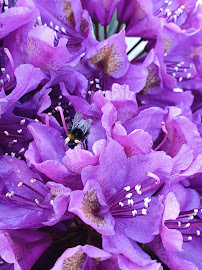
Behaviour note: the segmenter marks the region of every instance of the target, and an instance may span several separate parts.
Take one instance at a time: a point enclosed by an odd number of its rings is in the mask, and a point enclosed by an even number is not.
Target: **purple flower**
[[[27,129],[27,125],[33,120],[27,118],[23,118],[19,116],[17,116],[12,113],[8,111],[0,118],[0,144],[1,154],[9,155],[17,157],[20,159],[24,157],[24,153],[27,148],[29,143],[32,139]]]
[[[78,215],[83,221],[91,226],[99,232],[105,235],[114,235],[114,223],[119,225],[124,233],[132,239],[143,243],[151,241],[154,235],[158,233],[162,210],[157,198],[152,198],[151,195],[156,189],[156,185],[160,183],[159,178],[155,174],[165,180],[168,176],[171,169],[171,159],[162,153],[152,153],[148,155],[136,155],[127,160],[122,148],[117,142],[111,141],[104,151],[100,154],[100,165],[96,166],[89,166],[82,170],[82,180],[85,186],[83,191],[73,191],[70,196],[70,202],[69,211]],[[154,162],[159,154],[162,164]],[[152,177],[150,181],[148,176]],[[153,222],[155,219],[155,225]]]
[[[1,11],[5,11],[4,12],[0,14],[0,23],[1,27],[0,32],[0,37],[1,39],[8,35],[12,32],[24,25],[34,20],[38,15],[39,14],[37,9],[32,5],[27,4],[27,1],[16,1],[18,2],[12,1],[7,1],[8,3],[7,5],[2,3],[0,5]]]
[[[14,105],[22,96],[31,91],[35,89],[45,77],[45,76],[40,69],[34,67],[30,64],[25,64],[18,67],[17,67],[14,73],[16,78],[16,86],[9,95],[7,95],[2,91],[0,94],[0,109],[1,107],[0,115],[1,115],[6,112],[6,110]]]
[[[90,245],[86,245],[84,246],[77,246],[73,248],[67,249],[60,257],[57,261],[52,269],[53,270],[67,268],[72,266],[72,265],[77,267],[79,269],[85,270],[94,268],[95,267],[99,267],[99,269],[112,269],[109,267],[118,267],[118,264],[116,259],[110,258],[112,257],[109,253]],[[115,268],[118,269],[120,268]]]
[[[0,0],[0,7],[0,191],[0,270],[74,269],[161,270],[165,268],[176,270],[201,270],[202,194],[201,182],[202,168],[201,80],[202,70],[201,14],[202,7],[198,0],[88,0],[15,0]]]
[[[46,233],[37,231],[25,230],[0,230],[0,239],[1,243],[0,252],[1,259],[3,259],[3,264],[1,268],[6,266],[5,263],[14,264],[14,270],[30,270],[31,268],[37,260],[50,245],[51,244],[51,240],[50,236]],[[32,256],[29,255],[32,254]]]
[[[110,89],[112,84],[115,82],[121,84],[125,83],[136,93],[143,89],[146,83],[146,78],[148,73],[146,69],[143,65],[139,64],[135,65],[131,65],[128,59],[126,52],[125,35],[124,31],[122,31],[118,34],[116,34],[106,40],[96,44],[95,46],[91,46],[87,49],[86,54],[82,59],[81,63],[78,67],[78,69],[81,73],[85,75],[88,80],[88,93],[92,94],[97,91],[101,90],[104,91]]]
[[[0,199],[0,206],[1,210],[0,221],[0,228],[4,229],[38,228],[43,226],[43,224],[52,225],[57,223],[62,218],[66,211],[69,200],[70,189],[54,182],[50,183],[49,182],[45,185],[39,174],[32,171],[29,168],[26,163],[15,158],[4,156],[0,162],[1,166],[0,185],[1,192]],[[9,218],[5,218],[5,213],[9,211]],[[67,219],[70,217],[63,217]]]
[[[69,51],[75,56],[79,56],[85,51],[85,47],[88,42],[92,42],[91,33],[90,34],[91,28],[91,24],[89,18],[88,12],[85,10],[83,10],[81,5],[80,0],[70,1],[69,0],[65,1],[60,1],[60,2],[53,0],[49,1],[43,0],[44,1],[34,0],[34,2],[40,11],[40,15],[37,19],[37,23],[40,25],[47,24],[50,28],[54,29],[54,34],[55,38],[54,41],[57,45],[61,38],[67,38],[67,43],[66,45]]]
[[[196,4],[196,0],[189,2],[177,0],[178,1],[168,1],[158,0],[160,1],[152,0],[146,1],[134,0],[135,12],[132,13],[129,21],[129,25],[127,27],[127,35],[132,36],[139,36],[144,38],[148,38],[148,39],[156,37],[162,30],[164,26],[169,27],[176,31],[180,31],[180,28],[187,29],[190,25],[186,25],[186,21],[197,11],[195,10]]]
[[[52,127],[44,125],[40,123],[29,124],[28,128],[34,139],[34,141],[30,143],[29,148],[24,155],[27,159],[36,169],[44,174],[52,180],[59,183],[66,185],[74,189],[79,186],[83,187],[82,186],[81,181],[79,176],[74,173],[70,171],[71,165],[69,169],[68,165],[65,167],[65,159],[63,163],[63,161],[65,154],[64,139],[61,134],[58,130]],[[52,135],[50,138],[50,133]]]
[[[69,267],[73,264],[83,270],[91,269],[94,267],[101,269],[99,270],[122,269],[129,269],[127,270],[137,269],[160,270],[161,268],[160,264],[155,264],[148,265],[144,267],[139,266],[132,261],[121,254],[117,255],[113,255],[105,251],[90,245],[83,246],[78,246],[66,250],[57,261],[52,269],[53,270],[57,269],[61,269]]]

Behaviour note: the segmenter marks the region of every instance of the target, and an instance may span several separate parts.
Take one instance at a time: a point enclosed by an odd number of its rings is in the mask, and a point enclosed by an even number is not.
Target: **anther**
[[[53,27],[53,22],[51,21],[50,23],[50,27],[53,28],[54,26]]]
[[[10,82],[11,80],[11,78],[9,74],[6,74],[7,81]]]
[[[133,193],[129,193],[127,194],[126,194],[125,198],[129,199],[130,198],[133,196]]]
[[[0,81],[2,88],[4,86],[4,82],[2,78]]]
[[[39,199],[35,199],[35,202],[38,206],[40,204],[38,200]]]
[[[8,131],[4,131],[4,134],[7,136],[9,136],[9,132]]]
[[[125,187],[124,188],[125,191],[130,191],[131,187],[130,189],[130,186],[127,186]]]
[[[178,221],[178,227],[181,227],[181,223],[182,222]]]
[[[188,238],[188,241],[190,241],[192,240],[192,236],[188,236],[187,240]]]
[[[197,236],[201,235],[200,234],[200,230],[197,230],[196,233]]]
[[[17,152],[20,154],[25,151],[25,148],[24,147],[22,148]]]
[[[35,183],[36,181],[36,179],[31,179],[30,181],[31,183]]]
[[[151,202],[151,198],[147,197],[144,199],[144,205],[147,209],[149,205],[148,206],[149,202]]]
[[[129,207],[131,204],[131,207],[134,203],[133,199],[129,199],[128,202]]]
[[[144,209],[142,209],[142,214],[145,215],[147,215],[147,209],[142,208]]]
[[[184,228],[186,228],[190,227],[190,223],[186,223],[188,224],[185,224]]]
[[[137,210],[135,208],[132,212],[133,217],[135,217],[136,213],[137,215]]]
[[[122,208],[124,206],[123,202],[119,202],[119,204]]]
[[[55,39],[58,39],[57,33],[58,32],[54,31],[54,35]]]
[[[18,133],[21,134],[23,130],[21,129],[17,130]]]
[[[54,201],[52,200],[50,200],[50,204],[53,205]]]
[[[26,124],[25,123],[25,119],[23,119],[20,121],[20,125]]]
[[[66,34],[66,31],[64,27],[61,27],[61,31],[65,34]]]
[[[17,186],[20,187],[23,185],[23,182],[19,182]]]
[[[42,25],[42,21],[40,16],[38,16],[37,19],[38,24],[41,25]]]
[[[141,185],[137,185],[136,184],[135,189],[137,193],[137,194],[141,195],[142,193],[140,189],[141,189]]]
[[[188,73],[187,75],[187,79],[190,79],[191,77],[191,73]]]
[[[12,198],[10,197],[14,196],[14,191],[13,191],[6,193],[6,197],[8,198]]]
[[[58,25],[56,25],[55,28],[56,31],[60,32],[60,29]]]

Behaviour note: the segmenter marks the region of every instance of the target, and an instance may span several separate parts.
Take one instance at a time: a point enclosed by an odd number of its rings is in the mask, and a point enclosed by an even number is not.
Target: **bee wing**
[[[72,129],[72,124],[73,123],[69,122],[68,121],[67,126],[68,134]]]
[[[80,122],[84,121],[82,113],[79,111],[78,110],[75,114],[73,121],[72,130],[76,128],[80,127]]]
[[[73,121],[72,130],[76,128],[78,128],[82,130],[84,134],[88,132],[88,130],[90,127],[92,123],[92,119],[90,119],[84,120],[83,117],[82,113],[79,111],[77,111],[74,117]]]
[[[93,121],[91,120],[93,119],[87,119],[86,121],[85,119],[85,124],[87,128],[87,131],[89,129]]]

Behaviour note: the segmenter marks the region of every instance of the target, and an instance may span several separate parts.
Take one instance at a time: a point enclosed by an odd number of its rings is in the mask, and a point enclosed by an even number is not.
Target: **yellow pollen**
[[[65,14],[65,20],[68,21],[74,28],[76,25],[76,24],[73,11],[71,5],[71,0],[67,0],[63,2],[63,8],[62,8]]]
[[[69,139],[74,141],[76,139],[72,134],[68,134],[68,137],[71,138]]]
[[[103,47],[99,50],[97,54],[93,56],[89,59],[90,63],[98,68],[103,68],[104,74],[110,76],[121,68],[122,64],[121,57],[117,50],[116,46],[114,44],[110,44]]]
[[[81,269],[86,259],[86,254],[82,253],[81,251],[77,251],[75,254],[68,258],[65,258],[63,262],[62,269],[63,270],[76,270]]]

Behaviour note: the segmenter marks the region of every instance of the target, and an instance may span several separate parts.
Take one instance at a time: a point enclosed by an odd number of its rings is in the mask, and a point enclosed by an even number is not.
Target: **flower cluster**
[[[202,246],[202,7],[199,1],[192,0],[5,0],[0,0],[0,173],[0,270],[136,270],[202,270],[201,250]]]

